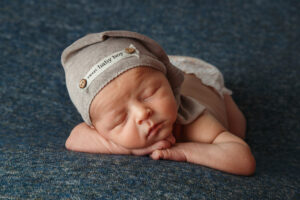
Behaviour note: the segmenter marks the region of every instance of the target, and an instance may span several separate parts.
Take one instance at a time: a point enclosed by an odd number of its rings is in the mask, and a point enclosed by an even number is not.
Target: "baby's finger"
[[[150,156],[153,160],[159,160],[161,158],[161,154],[160,150],[155,150],[157,151],[152,152]]]
[[[174,136],[172,135],[171,135],[167,138],[165,139],[168,141],[173,145],[176,143],[176,140]]]
[[[171,147],[172,144],[167,140],[164,140],[160,141],[151,146],[151,152],[155,151],[156,150],[166,149]]]
[[[169,159],[171,156],[171,151],[170,153],[169,149],[165,149],[163,150],[155,150],[150,156],[151,158],[155,160],[164,159]]]
[[[152,159],[157,160],[162,159],[178,161],[186,161],[186,156],[182,152],[171,149],[165,149],[161,150],[157,150],[153,152],[150,156]]]
[[[132,154],[137,155],[146,155],[151,153],[156,150],[161,149],[163,149],[171,147],[171,143],[170,142],[166,140],[162,140],[162,141],[157,142],[150,146],[145,148],[140,149],[136,149],[132,150]]]

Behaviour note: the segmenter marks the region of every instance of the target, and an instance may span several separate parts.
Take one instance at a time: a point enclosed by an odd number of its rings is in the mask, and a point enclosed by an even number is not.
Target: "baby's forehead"
[[[163,79],[166,79],[163,73],[150,67],[136,67],[123,73],[117,77],[109,83],[97,94],[92,102],[91,110],[94,108],[94,104],[102,108],[108,108],[112,105],[114,106],[121,105],[123,101],[126,101],[126,97],[133,92],[138,91],[140,87],[143,89],[150,88]]]

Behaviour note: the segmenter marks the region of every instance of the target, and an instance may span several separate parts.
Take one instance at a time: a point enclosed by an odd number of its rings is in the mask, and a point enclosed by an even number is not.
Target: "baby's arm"
[[[207,112],[206,112],[189,126],[187,126],[183,132],[183,136],[179,139],[184,143],[177,143],[172,147],[168,149],[155,151],[150,155],[154,159],[167,159],[179,161],[186,161],[206,166],[230,173],[242,175],[250,175],[254,173],[255,169],[255,160],[248,145],[240,138],[230,133],[211,115]]]
[[[119,149],[112,143],[108,141],[98,133],[95,129],[90,127],[86,124],[85,123],[81,123],[74,127],[70,134],[70,135],[66,141],[65,146],[68,150],[75,151],[93,153],[100,153],[109,154],[113,152],[114,151],[120,151],[119,153],[123,152],[123,154],[127,154],[130,153],[123,150]]]
[[[80,123],[73,129],[65,144],[65,146],[68,150],[75,151],[91,153],[114,154],[126,154],[141,155],[145,155],[151,153],[156,150],[161,149],[169,148],[173,144],[175,143],[175,138],[168,138],[165,140],[160,141],[148,147],[143,148],[139,149],[127,149],[110,141],[105,138],[93,128],[89,127],[86,123]]]

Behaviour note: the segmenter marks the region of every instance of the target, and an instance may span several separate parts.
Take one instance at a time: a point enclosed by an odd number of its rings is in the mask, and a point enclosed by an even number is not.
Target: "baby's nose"
[[[145,120],[148,120],[153,113],[153,112],[150,108],[146,107],[140,107],[137,111],[137,119],[136,117],[137,121],[137,124],[141,125]]]

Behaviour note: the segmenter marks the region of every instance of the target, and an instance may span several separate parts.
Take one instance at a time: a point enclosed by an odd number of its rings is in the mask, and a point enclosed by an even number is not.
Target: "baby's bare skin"
[[[73,129],[66,143],[67,149],[92,153],[123,154],[145,155],[149,154],[153,159],[166,159],[178,161],[185,161],[206,166],[234,174],[247,175],[253,174],[255,170],[255,161],[252,155],[249,146],[240,138],[244,138],[246,122],[241,112],[229,95],[225,95],[224,101],[210,88],[202,84],[200,80],[191,75],[187,75],[182,88],[182,93],[186,95],[191,96],[201,101],[209,108],[192,123],[184,126],[179,125],[175,123],[176,115],[176,107],[174,108],[172,97],[165,81],[167,81],[161,72],[150,70],[148,68],[142,73],[130,70],[119,77],[107,86],[97,95],[91,106],[90,113],[94,127],[90,127],[84,123],[80,124]],[[121,101],[117,101],[115,106],[122,105],[121,111],[125,104],[127,111],[130,115],[126,114],[126,120],[114,113],[110,113],[111,109],[107,111],[110,115],[98,115],[109,103],[102,101],[106,94],[105,88],[107,88],[107,94],[112,93],[116,99],[119,99],[118,95],[120,92],[129,90],[123,94],[129,94]],[[148,77],[153,77],[153,75],[160,78],[150,79],[147,84],[153,84],[160,83],[157,85],[165,89],[159,89],[158,93],[154,92],[154,96],[149,92],[151,98],[147,100],[147,88],[144,84],[148,81]],[[197,87],[206,92],[209,98],[203,100],[199,94],[189,89],[188,85],[197,85]],[[150,139],[146,135],[154,124],[162,121],[163,124]],[[104,128],[109,121],[117,124],[121,121],[122,126],[115,128]],[[137,80],[142,77],[141,81],[135,85],[128,81]],[[108,90],[111,85],[116,90]],[[160,101],[156,101],[156,94],[158,98]],[[145,70],[141,66],[139,70]],[[120,139],[123,135],[125,139]],[[146,100],[143,99],[146,94]],[[163,103],[165,99],[167,104]],[[135,136],[131,137],[134,132]],[[119,92],[116,88],[120,88]]]
[[[222,99],[218,93],[212,88],[203,84],[200,79],[198,79],[195,75],[191,74],[186,74],[184,81],[181,88],[181,94],[186,96],[190,96],[197,100],[206,107],[208,112],[212,115],[227,129],[234,134],[244,139],[245,137],[246,125],[246,121],[244,116],[230,95],[224,94],[224,99]]]
[[[173,93],[167,80],[164,75],[160,72],[147,67],[140,67],[128,71],[118,77],[109,84],[96,96],[91,105],[90,110],[90,115],[93,123],[93,127],[89,127],[85,123],[81,123],[72,130],[71,134],[66,143],[66,147],[71,150],[88,152],[93,153],[108,153],[145,155],[150,153],[157,149],[167,148],[176,142],[172,134],[173,125],[176,119],[177,113],[177,108]],[[151,129],[155,124],[160,124],[159,133],[152,136],[147,136]]]

